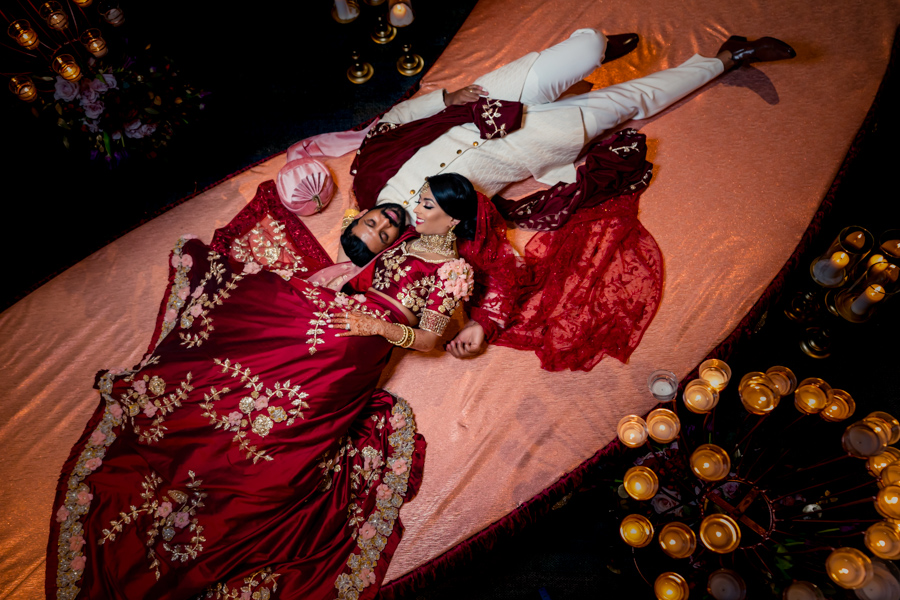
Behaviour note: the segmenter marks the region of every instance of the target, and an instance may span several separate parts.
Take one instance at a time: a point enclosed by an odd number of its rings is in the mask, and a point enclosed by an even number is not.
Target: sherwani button
[[[461,148],[460,150],[459,148],[457,151],[457,154],[461,154],[462,152]]]
[[[473,142],[473,146],[478,146],[478,142]]]
[[[446,163],[441,163],[440,166],[440,168],[444,168],[446,165]]]
[[[413,195],[415,194],[415,190],[410,190],[410,194]]]

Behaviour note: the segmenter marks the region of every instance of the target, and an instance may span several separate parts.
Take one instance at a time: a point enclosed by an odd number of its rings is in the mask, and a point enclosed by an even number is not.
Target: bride
[[[473,292],[472,266],[458,257],[455,238],[473,239],[479,202],[470,182],[457,174],[434,176],[416,209],[415,233],[408,232],[339,291],[248,261],[241,263],[186,235],[172,251],[170,276],[152,345],[139,366],[99,373],[96,385],[102,400],[63,468],[52,518],[46,586],[48,598],[191,598],[268,599],[276,593],[283,598],[374,598],[403,530],[397,512],[415,493],[421,480],[425,446],[408,403],[375,387],[394,346],[429,352],[437,343],[458,304]]]

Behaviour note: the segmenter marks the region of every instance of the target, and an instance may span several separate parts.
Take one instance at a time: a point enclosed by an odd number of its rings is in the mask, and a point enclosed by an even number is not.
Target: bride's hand
[[[363,336],[368,336],[381,335],[380,326],[385,322],[363,314],[357,311],[339,313],[328,321],[329,328],[346,330],[345,332],[336,334],[336,337]]]

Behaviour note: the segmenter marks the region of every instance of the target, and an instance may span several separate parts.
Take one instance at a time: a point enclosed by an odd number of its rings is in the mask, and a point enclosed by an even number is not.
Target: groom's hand
[[[464,104],[478,100],[482,96],[488,96],[487,90],[478,85],[473,84],[449,93],[445,92],[444,97],[444,102],[446,107]]]
[[[445,350],[455,357],[460,359],[473,357],[483,352],[486,348],[484,331],[481,325],[476,321],[470,320],[458,333],[453,339],[445,345]]]

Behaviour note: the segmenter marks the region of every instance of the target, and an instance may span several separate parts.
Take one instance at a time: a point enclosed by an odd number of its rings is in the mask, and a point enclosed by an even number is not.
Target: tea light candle
[[[103,38],[99,29],[88,29],[82,34],[81,41],[87,50],[94,56],[98,58],[105,56],[108,52],[106,41]]]
[[[880,247],[882,251],[894,258],[900,258],[900,238],[895,240],[889,240],[882,243]]]
[[[648,435],[648,430],[645,421],[640,417],[636,415],[627,415],[620,420],[617,427],[617,434],[620,441],[627,446],[632,448],[637,447],[645,443]]]
[[[833,551],[826,560],[826,570],[830,578],[838,585],[846,589],[858,589],[867,583],[873,577],[873,570],[871,561],[865,554],[855,548],[843,547]]]
[[[37,89],[30,77],[22,75],[11,77],[9,87],[10,91],[20,99],[26,102],[33,102],[37,97]]]
[[[676,396],[677,390],[677,379],[672,371],[662,370],[657,370],[652,373],[648,379],[648,386],[652,395],[660,402],[664,402],[671,401]]]
[[[772,382],[781,396],[785,396],[791,393],[795,390],[797,383],[796,377],[791,369],[781,366],[773,366],[764,373]]]
[[[813,274],[818,281],[826,285],[833,285],[838,283],[844,278],[844,269],[849,263],[849,255],[841,250],[833,253],[828,260],[819,260],[813,268]]]
[[[671,522],[664,526],[660,532],[659,537],[659,542],[662,549],[668,556],[678,559],[690,557],[696,548],[696,536],[692,530],[685,524],[678,522]]]
[[[795,407],[801,412],[805,414],[815,414],[823,410],[828,403],[831,387],[823,380],[819,378],[807,378],[800,382],[795,392]]]
[[[39,39],[35,31],[30,26],[30,24],[27,20],[21,19],[11,23],[8,29],[8,35],[14,39],[19,45],[27,50],[33,49],[39,44]]]
[[[103,18],[111,25],[115,27],[122,25],[125,21],[125,15],[123,10],[116,5],[105,12],[102,13]]]
[[[889,485],[880,490],[876,496],[875,505],[877,512],[886,518],[893,519],[900,519],[900,486],[894,485]]]
[[[726,387],[730,379],[731,373],[730,367],[723,361],[714,359],[702,362],[698,370],[700,378],[706,381],[715,389],[720,392]]]
[[[858,231],[849,234],[845,237],[843,242],[844,246],[856,252],[861,251],[865,245],[865,236],[862,232]]]
[[[861,600],[897,600],[900,596],[900,573],[892,563],[887,563],[876,558],[872,560],[873,572],[873,576],[871,580],[856,590],[856,596]]]
[[[769,413],[778,405],[781,397],[774,383],[768,376],[760,372],[750,372],[743,377],[739,385],[739,394],[744,408],[753,414],[762,415]]]
[[[832,389],[828,404],[826,406],[820,414],[823,419],[830,422],[838,422],[849,418],[855,411],[855,402],[848,392],[837,389]]]
[[[703,379],[695,379],[686,385],[683,394],[683,399],[686,407],[692,412],[699,414],[704,414],[710,412],[717,404],[719,400],[719,392]]]
[[[729,516],[722,514],[713,514],[704,518],[700,526],[700,538],[705,547],[713,552],[723,554],[732,552],[738,547],[741,537],[740,529],[736,521]]]
[[[358,6],[350,5],[347,0],[334,0],[334,9],[338,19],[345,22],[354,20],[359,14]]]
[[[78,81],[81,77],[81,72],[79,67],[72,56],[67,54],[59,55],[54,58],[52,64],[54,71],[64,79],[68,81]]]
[[[893,462],[882,469],[879,476],[878,486],[881,488],[891,485],[900,485],[900,463]]]
[[[894,447],[889,446],[881,453],[875,455],[868,458],[867,463],[867,468],[873,476],[878,477],[884,468],[900,459],[900,450]]]
[[[740,575],[734,571],[727,569],[719,569],[711,574],[708,579],[707,590],[710,595],[716,600],[744,600],[746,597],[746,585]]]
[[[891,560],[900,558],[900,525],[884,521],[881,521],[870,526],[865,533],[865,545],[874,555],[884,559]]]
[[[783,600],[825,600],[825,596],[818,587],[811,583],[804,581],[795,581],[783,591]]]
[[[900,441],[900,421],[889,413],[882,411],[873,411],[865,418],[874,418],[882,420],[888,432],[888,444],[893,444]]]
[[[73,0],[74,3],[80,7],[85,8],[91,5],[92,4],[92,0]]]
[[[695,449],[691,456],[690,461],[691,468],[696,476],[705,481],[717,481],[726,477],[730,470],[730,456],[720,447],[713,444],[704,444]]]
[[[853,457],[866,458],[883,452],[887,445],[887,432],[865,419],[852,424],[846,428],[841,440],[844,450]]]
[[[679,574],[672,572],[665,572],[658,576],[654,584],[654,590],[657,600],[684,600],[688,598],[689,591],[689,587],[685,579]]]
[[[885,296],[885,292],[883,287],[876,284],[872,284],[867,287],[864,292],[857,297],[850,306],[851,311],[855,314],[860,315],[866,314],[874,305],[883,300]]]
[[[638,548],[646,547],[652,541],[653,535],[653,527],[649,520],[641,515],[632,514],[625,517],[620,524],[620,536],[628,545]]]
[[[39,11],[40,15],[52,29],[63,30],[68,26],[68,17],[59,3],[54,1],[50,1],[41,5]]]
[[[641,466],[634,466],[627,471],[625,475],[623,484],[628,495],[637,500],[642,501],[649,500],[655,496],[659,488],[659,482],[657,476],[651,469]]]
[[[399,2],[391,6],[389,13],[389,21],[393,26],[402,27],[409,25],[413,22],[413,13],[410,6],[404,2]]]
[[[667,409],[662,408],[653,410],[649,413],[646,420],[649,432],[649,436],[654,440],[660,443],[668,443],[673,441],[677,436],[680,430],[680,421],[675,413]]]

